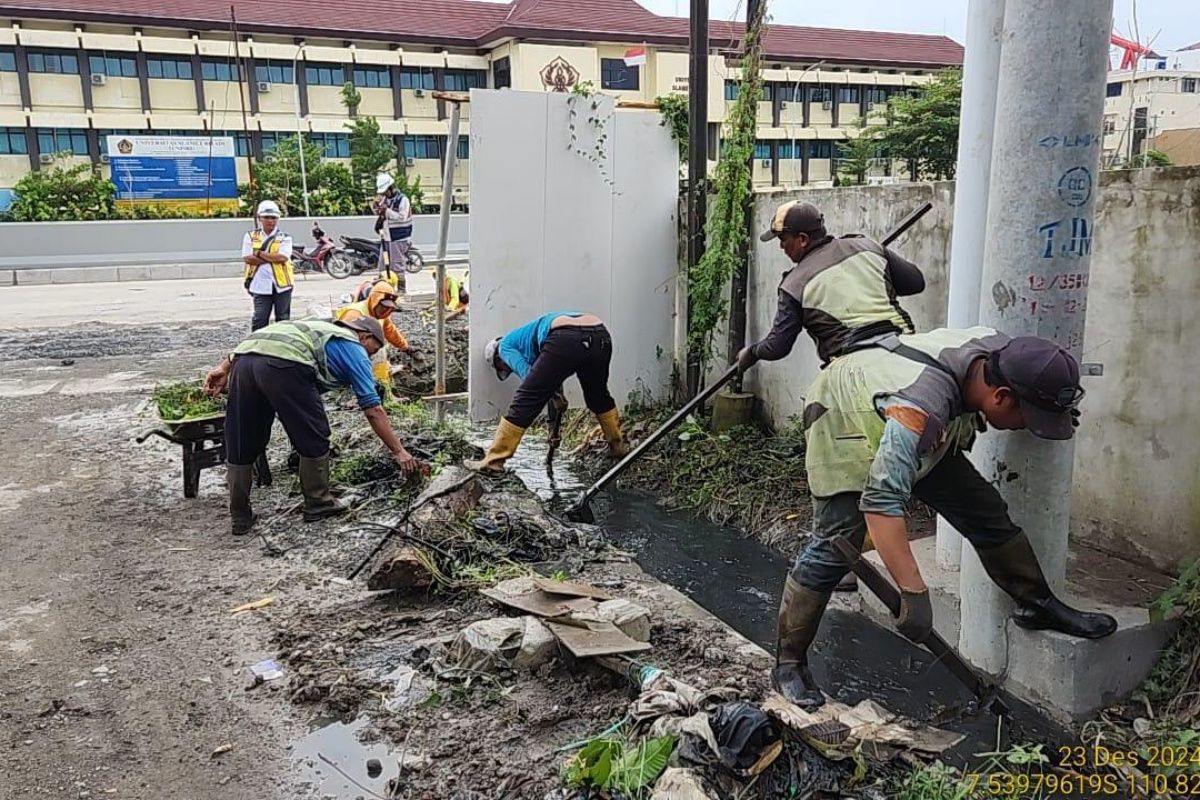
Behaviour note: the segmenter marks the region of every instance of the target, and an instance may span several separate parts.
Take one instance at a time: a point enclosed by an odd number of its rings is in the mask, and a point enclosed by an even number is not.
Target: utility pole
[[[999,71],[1005,0],[969,0],[962,92],[962,109],[955,180],[955,198],[950,259],[947,326],[951,328],[971,327],[978,323],[988,205],[988,194],[996,111],[996,88]],[[937,522],[936,554],[939,567],[959,571],[963,537],[939,515]]]
[[[707,192],[707,124],[708,68],[708,0],[690,0],[689,83],[689,150],[687,199],[687,262],[690,275],[703,256],[706,244]],[[689,348],[687,356],[687,393],[689,398],[695,396],[699,389],[701,375],[698,355]],[[691,305],[689,300],[688,331],[691,331]]]
[[[751,193],[746,203],[746,219],[747,233],[746,246],[741,259],[731,278],[731,292],[727,359],[730,364],[735,362],[738,352],[746,345],[747,305],[748,263],[754,244],[754,222],[752,215],[754,204],[752,193],[754,156],[752,152],[749,161],[749,170],[747,179],[751,185]],[[746,28],[748,34],[756,23],[761,0],[747,0]],[[741,377],[736,379],[734,390],[741,392]]]
[[[251,134],[248,122],[246,103],[246,95],[248,88],[243,61],[240,48],[240,38],[238,34],[234,5],[230,5],[231,36],[238,75],[238,82],[243,130],[247,143],[247,153],[246,157],[249,175],[249,182],[252,196],[256,186],[256,182],[252,155]]]
[[[299,43],[293,62],[293,82],[296,129],[302,185],[304,212],[306,217],[311,217],[310,208],[306,163],[302,125],[300,94],[298,72],[300,68],[298,62],[306,47],[306,43]]]
[[[1006,0],[996,107],[1003,110],[995,125],[979,322],[1013,335],[1038,335],[1055,340],[1078,358],[1082,348],[1102,134],[1102,124],[1113,0]],[[982,437],[975,460],[984,478],[999,487],[1015,522],[1027,532],[1049,584],[1060,592],[1064,583],[1072,480],[1073,442],[1046,442],[1025,431],[988,433]],[[1011,601],[988,579],[973,548],[965,548],[962,555],[960,649],[976,665],[994,674],[1005,670],[1008,661],[1006,627]]]

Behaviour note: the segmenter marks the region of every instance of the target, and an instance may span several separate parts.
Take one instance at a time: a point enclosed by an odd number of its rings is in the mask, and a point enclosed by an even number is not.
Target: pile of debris
[[[436,322],[432,308],[406,303],[393,317],[409,342],[412,352],[404,353],[389,347],[389,358],[392,363],[394,392],[403,397],[416,398],[433,395],[435,386]],[[446,322],[445,329],[446,352],[446,393],[457,393],[467,391],[468,345],[468,320],[464,315]]]

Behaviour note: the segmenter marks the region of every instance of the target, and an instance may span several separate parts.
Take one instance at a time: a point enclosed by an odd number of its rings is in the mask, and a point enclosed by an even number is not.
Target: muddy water
[[[347,724],[339,721],[315,720],[311,732],[296,742],[292,758],[301,784],[307,783],[311,796],[344,800],[362,797],[368,792],[383,796],[388,780],[396,777],[399,771],[397,759],[388,746],[381,744],[368,744],[361,741],[359,735],[368,722],[364,717]],[[382,772],[374,778],[368,774],[367,761],[373,758],[381,762]],[[327,762],[334,762],[341,773]]]

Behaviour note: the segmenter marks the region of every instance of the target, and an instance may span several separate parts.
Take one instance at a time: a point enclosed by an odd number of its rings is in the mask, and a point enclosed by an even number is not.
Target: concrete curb
[[[186,264],[173,264],[130,266],[66,267],[59,268],[8,270],[0,270],[0,286],[24,286],[143,281],[215,278],[233,278],[241,275],[240,265],[233,263],[190,263]]]

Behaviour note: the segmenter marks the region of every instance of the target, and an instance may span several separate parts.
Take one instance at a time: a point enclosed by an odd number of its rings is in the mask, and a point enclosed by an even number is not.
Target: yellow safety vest
[[[294,284],[294,267],[290,259],[282,264],[272,263],[272,275],[276,288],[281,289],[291,288]],[[255,253],[261,252],[263,243],[267,236],[260,228],[250,233],[251,250]],[[247,265],[244,276],[245,280],[252,280],[260,265]],[[277,235],[271,242],[267,250],[268,254],[277,254],[279,250],[280,240]]]

